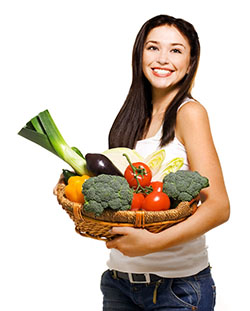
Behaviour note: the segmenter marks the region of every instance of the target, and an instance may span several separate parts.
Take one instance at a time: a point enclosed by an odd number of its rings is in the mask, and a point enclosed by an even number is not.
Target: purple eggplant
[[[87,169],[95,175],[106,174],[110,175],[123,176],[123,175],[120,171],[112,162],[109,158],[102,154],[96,153],[89,153],[85,155],[86,165],[87,163]]]

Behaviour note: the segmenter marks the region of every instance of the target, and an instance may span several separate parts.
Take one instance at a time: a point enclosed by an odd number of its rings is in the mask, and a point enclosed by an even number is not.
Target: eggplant
[[[96,153],[89,153],[85,155],[86,165],[87,165],[87,169],[95,175],[106,174],[110,175],[123,176],[123,175],[120,171],[112,162],[109,158],[102,154]]]
[[[75,176],[79,175],[74,172],[64,169],[63,170],[63,174],[64,180],[67,186],[69,178],[73,176]]]

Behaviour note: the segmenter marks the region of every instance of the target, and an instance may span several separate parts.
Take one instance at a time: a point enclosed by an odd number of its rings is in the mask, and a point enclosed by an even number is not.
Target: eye
[[[182,51],[179,49],[175,48],[170,51],[174,53],[178,53],[182,54]]]
[[[158,50],[158,47],[153,45],[150,45],[145,49],[149,50],[154,51]]]

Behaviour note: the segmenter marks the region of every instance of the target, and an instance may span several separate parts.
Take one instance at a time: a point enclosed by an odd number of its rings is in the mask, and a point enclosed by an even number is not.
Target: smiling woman
[[[224,183],[223,175],[211,134],[208,116],[205,108],[191,96],[191,91],[198,66],[200,53],[200,48],[198,36],[193,26],[184,20],[165,15],[160,15],[149,20],[143,25],[136,38],[133,51],[133,80],[127,97],[110,131],[109,140],[109,148],[125,146],[136,149],[143,156],[163,148],[166,154],[166,160],[169,161],[175,157],[181,157],[185,160],[182,169],[200,172],[204,176],[208,177],[210,183],[209,187],[201,191],[200,195],[202,203],[194,215],[181,223],[155,234],[142,229],[114,227],[111,233],[121,235],[105,244],[111,251],[108,266],[110,270],[103,274],[102,281],[103,300],[104,310],[153,310],[157,309],[166,310],[192,310],[213,311],[215,301],[215,287],[210,271],[207,249],[204,234],[229,219],[229,202]],[[133,292],[133,283],[148,283],[140,285],[140,296]],[[110,305],[115,300],[118,304],[114,308]],[[199,288],[199,293],[193,290]],[[187,289],[186,284],[191,284]]]

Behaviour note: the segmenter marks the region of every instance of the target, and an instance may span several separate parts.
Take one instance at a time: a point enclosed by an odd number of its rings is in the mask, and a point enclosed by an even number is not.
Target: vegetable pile
[[[209,182],[207,178],[202,176],[197,172],[180,170],[184,162],[183,158],[175,158],[168,163],[164,163],[166,154],[164,149],[159,150],[144,158],[134,150],[127,148],[114,148],[107,150],[102,153],[87,153],[84,157],[78,148],[69,146],[65,141],[58,129],[48,110],[45,110],[32,119],[20,130],[18,134],[36,143],[59,157],[72,167],[73,171],[63,168],[63,174],[65,185],[65,195],[70,201],[74,202],[81,203],[84,211],[100,215],[107,209],[116,211],[121,210],[136,210],[157,211],[166,210],[175,206],[177,202],[184,201],[190,201],[199,195],[201,190],[209,186]]]

